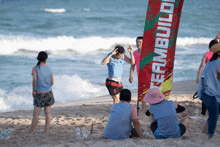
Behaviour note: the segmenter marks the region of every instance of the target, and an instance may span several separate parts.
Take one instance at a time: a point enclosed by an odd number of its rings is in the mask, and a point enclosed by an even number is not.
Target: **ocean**
[[[32,87],[32,77],[31,73],[32,69],[37,63],[37,56],[39,51],[47,51],[49,55],[47,65],[51,67],[53,72],[55,82],[53,87],[52,87],[56,103],[63,103],[92,98],[109,94],[105,86],[105,82],[107,75],[107,65],[101,65],[102,59],[118,45],[122,45],[126,50],[129,44],[136,50],[135,40],[137,36],[142,36],[143,34],[148,3],[148,0],[138,0],[140,1],[129,0],[61,0],[0,0],[0,112],[6,112],[33,108]],[[208,51],[208,43],[220,32],[219,27],[220,22],[219,15],[220,13],[219,0],[185,0],[183,5],[177,41],[174,68],[174,77],[173,82],[188,80],[196,80],[197,73],[203,54]],[[131,85],[128,80],[130,65],[125,63],[122,79],[123,87],[133,90],[137,90],[138,86],[137,75],[134,71],[134,81]],[[128,51],[125,52],[129,56]]]

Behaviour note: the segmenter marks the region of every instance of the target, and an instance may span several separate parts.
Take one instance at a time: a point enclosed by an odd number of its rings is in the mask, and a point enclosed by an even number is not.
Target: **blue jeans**
[[[218,118],[220,111],[220,103],[218,103],[215,97],[216,96],[210,96],[203,92],[202,95],[201,99],[202,101],[205,105],[208,111],[209,115],[209,117],[207,121],[208,125],[208,136],[212,137],[214,134],[217,123]]]

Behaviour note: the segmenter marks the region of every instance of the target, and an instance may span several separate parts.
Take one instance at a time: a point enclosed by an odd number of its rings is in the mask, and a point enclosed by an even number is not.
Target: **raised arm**
[[[132,52],[133,48],[129,45],[128,50],[130,54],[131,58],[132,59],[128,58],[125,54],[124,56],[125,56],[124,60],[128,63],[134,65],[135,63],[135,59]]]
[[[113,50],[112,53],[107,56],[102,60],[101,64],[104,65],[108,64],[110,61],[111,56],[112,56],[118,53],[117,49],[118,51],[118,48],[117,48]]]

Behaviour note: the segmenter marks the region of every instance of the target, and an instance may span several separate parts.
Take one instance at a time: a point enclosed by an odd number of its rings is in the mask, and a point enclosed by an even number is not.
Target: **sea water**
[[[0,0],[0,112],[12,111],[33,108],[32,87],[32,78],[31,73],[32,69],[37,63],[37,55],[39,51],[47,51],[49,55],[47,65],[51,67],[53,72],[55,82],[53,87],[52,87],[56,103],[72,102],[78,100],[87,99],[109,94],[104,84],[107,76],[107,65],[101,65],[102,59],[118,45],[122,45],[126,50],[129,44],[136,50],[135,43],[136,37],[143,35],[148,2],[147,0],[141,0],[137,1],[131,0],[113,0],[109,1],[91,0],[13,0]],[[208,51],[208,43],[220,32],[219,27],[220,21],[219,17],[220,11],[219,0],[185,0],[182,11],[177,40],[176,51],[174,66],[174,77],[173,82],[188,80],[195,80],[197,73],[203,54]],[[137,90],[137,75],[134,71],[134,80],[133,84],[128,83],[130,64],[125,64],[122,79],[123,87],[133,90]],[[127,55],[130,56],[127,50]]]

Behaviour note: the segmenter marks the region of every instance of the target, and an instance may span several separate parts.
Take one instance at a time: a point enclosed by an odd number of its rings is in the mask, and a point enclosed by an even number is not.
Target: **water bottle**
[[[84,128],[82,128],[82,139],[87,139],[88,135],[88,131]]]
[[[0,137],[1,141],[3,139],[9,139],[12,134],[13,129],[9,129],[11,128],[7,129],[1,132]]]
[[[197,108],[195,111],[195,119],[198,119],[199,117],[199,110]]]
[[[77,127],[76,130],[76,138],[77,140],[81,139],[80,127]]]

